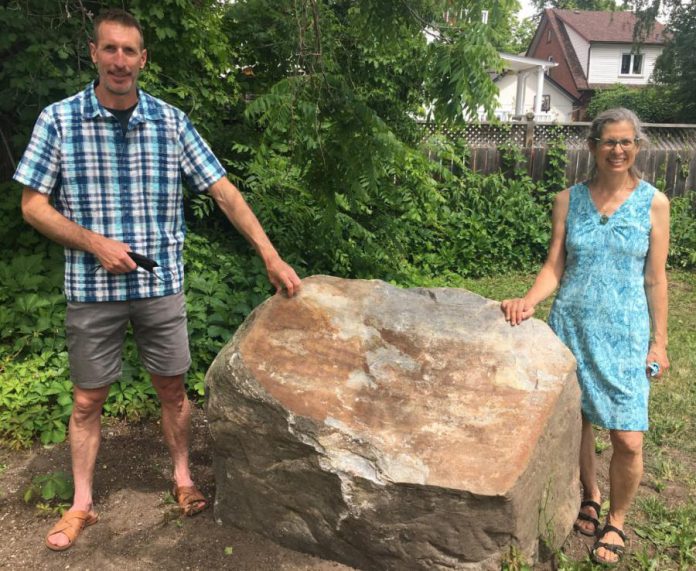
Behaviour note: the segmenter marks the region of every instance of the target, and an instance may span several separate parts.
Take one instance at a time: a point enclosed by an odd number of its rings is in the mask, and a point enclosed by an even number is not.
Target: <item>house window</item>
[[[643,54],[622,53],[620,75],[641,75],[643,66]]]
[[[546,42],[549,43],[551,42],[552,36],[552,32],[549,28],[547,31],[547,35]]]
[[[550,99],[550,95],[542,95],[541,106],[541,112],[545,112],[546,113],[550,112],[551,108]],[[535,94],[534,101],[534,105],[536,108],[536,96]]]

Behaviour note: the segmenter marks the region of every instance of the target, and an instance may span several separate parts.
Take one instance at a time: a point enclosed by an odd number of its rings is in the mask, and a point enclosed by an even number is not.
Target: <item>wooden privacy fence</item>
[[[548,163],[550,149],[559,138],[566,147],[567,163],[565,173],[568,185],[588,179],[592,163],[586,140],[590,123],[574,123],[544,124],[531,123],[470,124],[460,128],[446,127],[430,123],[423,124],[427,136],[438,134],[465,144],[467,148],[467,163],[475,172],[488,173],[496,171],[501,167],[501,147],[512,145],[520,150],[526,159],[527,173],[535,180],[543,180]],[[648,182],[660,187],[664,181],[665,192],[671,196],[680,195],[687,191],[696,189],[696,125],[644,124],[643,129],[648,141],[636,158],[636,165]]]

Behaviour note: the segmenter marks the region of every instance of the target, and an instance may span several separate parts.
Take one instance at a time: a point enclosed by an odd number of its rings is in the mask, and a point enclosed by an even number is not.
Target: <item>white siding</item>
[[[589,54],[590,44],[575,31],[574,29],[567,25],[565,27],[572,45],[577,56],[585,76],[587,76],[588,72]]]
[[[571,99],[563,92],[545,80],[543,91],[544,95],[550,95],[551,110],[548,114],[544,113],[541,120],[560,122],[568,122],[572,121],[573,104]],[[507,75],[496,80],[496,85],[499,90],[497,114],[501,119],[507,119],[514,115],[516,102],[516,75]],[[536,92],[536,74],[532,73],[527,79],[525,93],[524,113],[533,111]]]
[[[621,58],[622,54],[631,52],[632,44],[591,44],[588,83],[593,84],[611,84],[620,83],[634,85],[644,85],[648,83],[653,71],[656,59],[662,51],[662,46],[642,46],[640,52],[644,55],[642,75],[620,75]]]

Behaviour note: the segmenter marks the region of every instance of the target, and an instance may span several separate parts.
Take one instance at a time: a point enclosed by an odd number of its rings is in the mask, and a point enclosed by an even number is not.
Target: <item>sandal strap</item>
[[[47,535],[49,537],[58,533],[64,533],[72,543],[85,526],[86,521],[91,516],[87,511],[74,511],[66,512],[61,518],[50,530]]]
[[[594,509],[596,513],[598,519],[600,516],[601,508],[600,504],[592,500],[583,500],[580,505],[581,508],[586,507],[590,507]]]
[[[199,490],[194,486],[187,487],[181,486],[183,487],[175,487],[174,495],[178,502],[187,506],[200,501],[206,501],[205,498]]]
[[[627,537],[624,531],[612,525],[607,523],[604,527],[599,537],[600,539],[604,537],[607,533],[612,532],[616,533],[625,543],[627,541]]]
[[[583,512],[579,512],[577,516],[577,520],[578,519],[592,523],[594,525],[595,529],[599,527],[600,526],[600,522],[598,519],[591,516]]]
[[[593,554],[598,548],[603,548],[621,557],[625,552],[625,547],[617,544],[609,544],[605,542],[597,541],[593,548]]]

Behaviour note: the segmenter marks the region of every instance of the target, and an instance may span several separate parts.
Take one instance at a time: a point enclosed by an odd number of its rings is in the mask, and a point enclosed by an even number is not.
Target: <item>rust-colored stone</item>
[[[220,354],[208,373],[209,415],[214,438],[217,489],[216,516],[224,521],[260,532],[292,547],[370,569],[494,568],[511,544],[531,558],[536,556],[539,536],[555,547],[567,536],[577,511],[577,466],[580,418],[574,359],[542,321],[530,320],[513,329],[505,323],[497,303],[460,289],[400,289],[378,281],[345,280],[318,275],[304,281],[302,293],[291,300],[277,295],[258,307]]]

